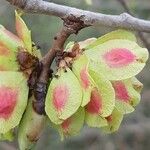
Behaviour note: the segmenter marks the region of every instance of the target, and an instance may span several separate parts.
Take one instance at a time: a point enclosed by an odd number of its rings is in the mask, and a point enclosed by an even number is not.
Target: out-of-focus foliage
[[[93,1],[92,3],[92,0],[85,0],[85,1],[88,5],[92,5]]]
[[[135,112],[129,116],[125,117],[123,124],[119,130],[119,131],[111,135],[105,135],[100,131],[96,129],[90,129],[86,127],[83,129],[81,135],[74,138],[71,138],[62,142],[59,140],[59,136],[55,130],[51,129],[46,129],[35,150],[40,150],[42,149],[47,150],[51,149],[64,150],[102,150],[132,150],[130,149],[139,150],[150,150],[150,144],[149,140],[150,136],[150,68],[150,60],[147,65],[138,78],[144,85],[144,87],[141,101]],[[32,31],[33,35],[33,39],[42,49],[42,53],[44,54],[50,46],[53,38],[56,33],[62,25],[62,21],[55,17],[53,17],[35,14],[27,14],[24,18],[29,27]],[[88,10],[100,12],[108,14],[120,14],[124,11],[120,4],[115,0],[92,0],[92,5],[88,5],[84,0],[77,1],[63,0],[48,0],[60,4],[67,5]],[[126,0],[132,11],[135,15],[141,18],[145,19],[150,20],[150,4],[149,0]],[[0,23],[15,32],[15,29],[13,28],[14,22],[14,8],[8,4],[5,0],[0,0]],[[69,38],[75,40],[83,40],[90,37],[98,37],[103,34],[112,30],[111,28],[101,27],[91,27],[82,30],[77,36],[73,35]],[[0,149],[5,150],[16,150],[16,143],[10,143],[0,142]],[[145,33],[146,38],[150,43],[150,37]]]

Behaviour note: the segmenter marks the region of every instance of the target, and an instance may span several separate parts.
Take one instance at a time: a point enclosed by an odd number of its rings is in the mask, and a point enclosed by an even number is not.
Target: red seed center
[[[133,62],[135,59],[135,55],[128,50],[129,49],[121,48],[115,48],[117,49],[113,49],[109,52],[108,52],[104,55],[104,59],[109,66],[112,67],[116,68],[126,66]]]
[[[61,125],[61,127],[62,127],[64,132],[67,133],[69,129],[70,123],[71,125],[72,120],[73,119],[69,118],[68,119],[64,121]]]
[[[129,102],[130,98],[129,94],[128,93],[128,89],[127,91],[126,87],[123,82],[119,81],[116,82],[115,83],[114,81],[113,86],[115,90],[116,98],[121,101],[128,102]]]
[[[57,86],[54,90],[53,95],[53,103],[55,108],[59,111],[61,111],[61,109],[63,109],[68,99],[69,93],[68,89],[66,85],[61,85]]]
[[[90,83],[90,81],[88,75],[87,68],[85,67],[81,70],[80,75],[80,76],[82,83],[82,87],[86,89],[89,87]]]
[[[17,101],[18,95],[18,90],[8,87],[0,87],[0,118],[9,119],[11,116],[12,112],[13,112]]]
[[[99,114],[101,112],[102,106],[102,98],[100,94],[96,88],[92,91],[91,95],[91,99],[87,106],[86,107],[87,112],[94,114]]]

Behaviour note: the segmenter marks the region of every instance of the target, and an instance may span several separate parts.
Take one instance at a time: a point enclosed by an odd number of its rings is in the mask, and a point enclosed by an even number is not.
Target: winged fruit
[[[147,49],[143,48],[142,48],[132,41],[119,39],[114,39],[116,40],[110,40],[87,51],[85,51],[85,53],[89,59],[90,61],[90,69],[97,70],[101,72],[107,79],[112,80],[121,80],[125,79],[130,78],[136,75],[143,69],[148,58],[148,53]]]
[[[90,74],[93,80],[93,83],[95,87],[92,90],[91,94],[90,101],[85,107],[86,112],[86,116],[85,120],[88,125],[92,127],[99,127],[107,125],[107,121],[106,123],[105,117],[110,116],[114,108],[115,104],[115,93],[113,88],[110,82],[106,79],[100,74],[95,71],[90,71]]]
[[[56,124],[60,124],[65,120],[67,119],[77,111],[81,104],[82,100],[82,90],[78,80],[71,70],[68,68],[65,69],[61,68],[52,80],[48,89],[48,93],[47,93],[45,105],[46,105],[45,109],[48,116],[52,122]]]
[[[84,108],[79,108],[77,112],[73,115],[64,121],[64,122],[57,126],[57,128],[61,137],[62,141],[64,138],[64,137],[68,137],[78,135],[84,124],[85,113]]]
[[[123,119],[123,114],[121,113],[115,108],[110,116],[109,116],[105,118],[107,121],[108,125],[101,128],[105,133],[112,133],[118,130]]]
[[[126,79],[128,80],[116,81],[112,82],[112,84],[115,90],[116,100],[116,104],[115,104],[117,109],[124,114],[129,113],[133,111],[134,111],[134,107],[139,103],[141,97],[140,96],[139,92],[136,91],[134,87],[135,86],[132,82],[133,79]]]
[[[9,131],[13,128],[17,126],[19,124],[26,107],[28,98],[28,89],[26,79],[21,72],[12,72],[6,71],[8,72],[2,71],[4,72],[0,72],[0,112],[0,133],[5,133]]]

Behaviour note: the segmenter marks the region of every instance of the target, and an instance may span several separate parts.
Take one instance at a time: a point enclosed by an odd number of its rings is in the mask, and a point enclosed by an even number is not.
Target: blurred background
[[[141,102],[133,113],[125,116],[122,124],[120,128],[117,132],[110,135],[106,135],[98,129],[91,129],[86,127],[82,130],[80,135],[76,137],[70,138],[62,142],[60,140],[58,133],[54,130],[49,127],[46,128],[44,132],[35,149],[38,150],[54,150],[52,149],[61,150],[150,150],[150,59],[147,65],[137,78],[144,84],[144,88],[142,94],[142,98]],[[27,14],[24,18],[27,24],[32,31],[33,41],[41,47],[43,55],[50,48],[52,41],[53,37],[62,26],[62,22],[60,19],[51,16]],[[87,10],[99,12],[109,14],[119,14],[125,11],[122,4],[117,0],[55,0],[48,0],[60,4],[76,7]],[[127,4],[132,13],[136,16],[143,19],[150,20],[150,0],[124,0]],[[6,28],[15,33],[14,24],[14,7],[10,6],[5,0],[0,0],[0,24],[4,25]],[[104,27],[91,27],[82,30],[77,36],[72,35],[69,40],[79,41],[91,37],[98,37],[115,29]],[[0,142],[0,150],[17,150],[17,142]],[[148,34],[144,34],[144,35],[150,46],[150,37]],[[139,40],[140,44],[143,45],[143,43]]]

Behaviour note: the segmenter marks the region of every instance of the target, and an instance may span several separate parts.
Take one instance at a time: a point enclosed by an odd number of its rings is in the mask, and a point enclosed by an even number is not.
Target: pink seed
[[[54,90],[53,95],[53,103],[55,108],[59,111],[61,111],[64,107],[68,99],[69,95],[69,91],[67,86],[65,85],[61,85],[57,86]]]
[[[61,125],[61,127],[62,127],[64,132],[67,133],[69,129],[70,123],[71,125],[72,119],[70,118],[66,119]]]
[[[18,96],[18,90],[14,89],[15,88],[5,87],[0,87],[0,118],[4,118],[5,120],[10,118],[13,112],[17,102]]]
[[[121,48],[115,48],[117,49],[113,49],[109,52],[108,52],[104,55],[104,59],[109,66],[112,67],[117,68],[129,65],[131,63],[135,60],[135,55],[128,50],[129,49]]]
[[[86,111],[93,114],[97,114],[101,113],[102,105],[102,98],[100,94],[96,88],[94,88],[91,94],[91,99],[87,106],[86,107]]]
[[[116,98],[121,101],[128,102],[129,102],[130,98],[130,97],[126,88],[126,87],[123,82],[119,81],[117,81],[113,83],[113,86],[115,90]]]
[[[80,73],[80,77],[82,82],[82,86],[85,90],[86,89],[89,87],[90,83],[90,81],[88,76],[88,72],[86,67],[83,67],[83,68]]]

